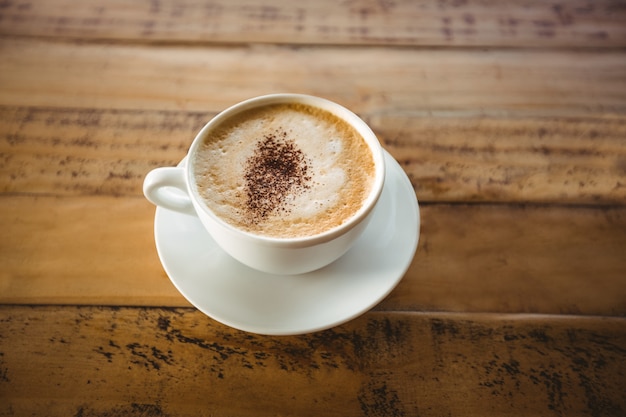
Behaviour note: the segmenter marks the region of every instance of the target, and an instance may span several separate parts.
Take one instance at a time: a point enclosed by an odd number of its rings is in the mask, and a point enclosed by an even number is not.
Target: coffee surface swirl
[[[198,149],[192,162],[196,186],[206,205],[217,215],[232,225],[252,233],[281,238],[301,237],[319,234],[343,223],[358,211],[371,190],[374,176],[374,161],[370,149],[358,132],[347,122],[322,109],[302,104],[273,104],[245,111],[230,118],[209,132]]]

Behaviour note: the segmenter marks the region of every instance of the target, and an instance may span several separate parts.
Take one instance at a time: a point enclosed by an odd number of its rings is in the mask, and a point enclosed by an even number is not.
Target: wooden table
[[[0,335],[0,415],[133,416],[445,416],[454,415],[626,416],[626,2],[609,0],[525,1],[472,0],[362,1],[118,1],[11,0],[0,2]],[[143,176],[153,167],[177,164],[198,129],[220,110],[246,98],[273,92],[301,92],[325,97],[349,107],[367,121],[410,178],[421,205],[421,238],[416,256],[400,284],[383,302],[357,319],[325,331],[296,336],[271,337],[234,330],[201,314],[176,291],[158,260],[153,237],[154,208],[142,197]]]

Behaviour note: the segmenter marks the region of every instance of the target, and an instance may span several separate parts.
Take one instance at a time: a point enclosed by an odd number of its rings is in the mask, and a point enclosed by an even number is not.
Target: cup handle
[[[143,190],[145,197],[152,203],[158,206],[183,213],[193,215],[197,215],[188,193],[185,178],[185,169],[176,167],[161,167],[150,171],[144,179]]]

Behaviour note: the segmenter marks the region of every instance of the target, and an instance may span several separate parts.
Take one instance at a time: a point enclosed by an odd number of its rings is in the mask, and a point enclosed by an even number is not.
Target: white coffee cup
[[[178,167],[167,167],[157,168],[148,173],[144,181],[143,190],[147,199],[154,204],[168,209],[197,216],[206,230],[220,247],[234,258],[248,266],[261,271],[274,274],[299,274],[309,272],[327,266],[347,252],[366,227],[383,188],[385,173],[383,150],[376,136],[365,122],[352,112],[340,105],[322,98],[298,94],[272,94],[246,100],[223,111],[207,123],[196,136],[189,149],[186,163]],[[266,105],[281,103],[297,103],[322,109],[331,113],[346,122],[356,130],[369,146],[374,162],[374,176],[371,190],[356,213],[341,224],[321,233],[311,236],[288,238],[282,237],[278,238],[255,234],[233,226],[218,216],[209,208],[200,195],[195,184],[193,165],[191,161],[204,139],[220,124],[243,111]]]

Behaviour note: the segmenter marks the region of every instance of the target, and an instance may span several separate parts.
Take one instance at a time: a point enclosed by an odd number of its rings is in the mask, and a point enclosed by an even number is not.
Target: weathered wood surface
[[[372,114],[363,112],[362,117],[369,123],[388,151],[399,161],[411,180],[421,202],[494,202],[626,205],[626,119],[622,116],[554,117],[439,116],[410,113]],[[61,195],[141,195],[141,184],[146,173],[154,167],[174,165],[183,158],[194,135],[215,113],[205,112],[121,110],[0,106],[0,191],[11,193],[37,193]]]
[[[345,416],[439,416],[446,415],[621,416],[626,412],[626,398],[623,394],[626,371],[626,319],[542,316],[493,316],[462,314],[373,313],[331,330],[297,337],[267,337],[231,330],[190,309],[71,307],[0,307],[0,416],[39,414],[44,409],[48,415],[85,416],[131,415],[138,416],[187,416],[208,415],[235,416],[306,415]]]
[[[0,415],[148,416],[245,415],[429,416],[469,415],[623,416],[626,412],[626,151],[626,4],[621,0],[509,1],[490,0],[297,2],[167,0],[124,2],[7,0],[0,3],[0,401]],[[309,93],[335,100],[363,116],[407,173],[422,204],[422,233],[417,255],[399,286],[375,310],[332,330],[295,337],[266,337],[231,330],[191,308],[169,281],[158,260],[153,241],[153,207],[140,196],[143,177],[152,167],[175,164],[183,157],[193,135],[210,117],[233,103],[256,95],[286,91]]]
[[[28,0],[4,1],[0,12],[0,34],[109,40],[189,42],[255,42],[305,44],[365,44],[441,46],[624,47],[626,43],[626,9],[623,2],[614,0],[524,1],[473,0],[435,1],[422,0],[380,1],[346,1],[320,0],[312,2],[295,2],[288,0],[275,0],[271,2],[243,1],[160,0],[125,2],[121,0],[101,2],[95,0],[79,1],[60,0],[43,2]]]
[[[477,205],[422,205],[422,225],[420,246],[409,270],[399,285],[377,309],[392,311],[448,311],[609,315],[626,316],[626,256],[626,207],[575,208],[543,206]],[[154,208],[142,198],[102,196],[75,197],[31,196],[0,196],[0,218],[4,220],[3,233],[14,238],[0,240],[0,303],[28,303],[185,306],[189,304],[177,293],[160,266],[153,241],[153,224]]]
[[[169,281],[159,262],[153,236],[154,207],[141,198],[122,198],[108,197],[70,198],[39,196],[7,197],[0,197],[0,216],[3,220],[3,235],[13,237],[0,244],[0,263],[3,267],[0,273],[0,303],[26,303],[137,305],[188,305]]]
[[[93,43],[76,40],[59,40],[0,37],[0,105],[12,105],[122,109],[182,110],[216,112],[247,98],[271,92],[298,92],[315,94],[337,101],[358,113],[398,113],[448,114],[452,112],[475,115],[510,114],[552,116],[623,115],[626,110],[626,58],[621,50],[569,49],[563,50],[521,49],[415,49],[379,47],[264,45],[164,45]]]

